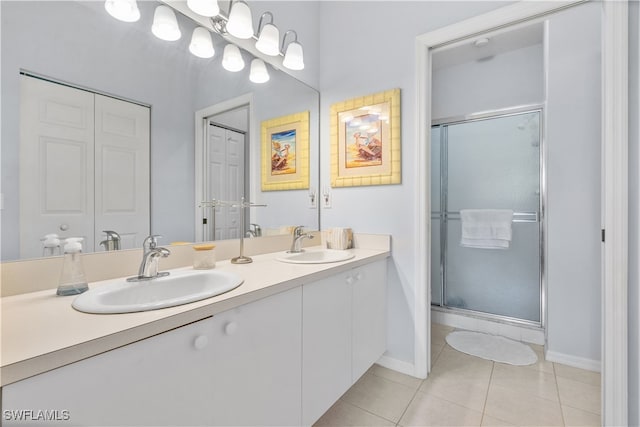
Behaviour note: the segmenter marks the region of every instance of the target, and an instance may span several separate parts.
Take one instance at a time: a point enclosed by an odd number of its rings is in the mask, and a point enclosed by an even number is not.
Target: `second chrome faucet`
[[[301,247],[301,243],[304,238],[312,239],[315,237],[310,233],[303,233],[303,226],[296,226],[292,232],[293,238],[291,247],[288,253],[299,253],[305,251]]]

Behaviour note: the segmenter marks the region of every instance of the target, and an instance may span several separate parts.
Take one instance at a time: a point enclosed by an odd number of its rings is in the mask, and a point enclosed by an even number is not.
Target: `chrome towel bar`
[[[539,222],[539,212],[514,212],[514,217],[512,222],[517,223],[535,223]],[[431,219],[438,219],[442,216],[446,216],[447,219],[454,220],[460,220],[460,211],[448,211],[444,213],[437,211],[431,211]]]

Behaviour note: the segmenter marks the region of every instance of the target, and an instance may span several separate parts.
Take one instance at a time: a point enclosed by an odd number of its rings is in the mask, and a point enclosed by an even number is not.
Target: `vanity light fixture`
[[[194,55],[201,58],[210,58],[214,56],[215,51],[212,44],[211,33],[206,28],[202,27],[196,27],[193,32],[191,40],[189,47],[190,52]]]
[[[291,70],[300,70],[304,69],[303,50],[302,46],[297,40],[297,33],[293,30],[288,30],[283,37],[282,44],[282,49],[285,53],[284,52],[283,66]],[[291,33],[294,35],[294,40],[287,45],[285,50],[285,44],[287,35]]]
[[[105,0],[105,8],[108,13],[113,17],[121,21],[126,22],[137,22],[140,18],[140,12],[137,6],[136,0]]]
[[[235,2],[232,0],[230,7],[230,10],[228,20],[226,24],[226,29],[229,34],[240,39],[248,39],[253,37],[254,33],[251,9],[243,0],[236,0]]]
[[[181,37],[181,33],[177,23],[177,20],[173,9],[164,5],[159,5],[155,10],[152,28],[152,33],[157,37],[163,40],[169,41],[173,41],[177,40]]]
[[[251,61],[250,75],[249,77],[252,82],[257,83],[264,83],[268,81],[270,77],[267,70],[265,63],[260,59],[256,58]]]
[[[222,62],[222,66],[227,70],[232,72],[236,72],[242,70],[245,64],[241,53],[239,49],[236,45],[232,44],[227,44],[224,49]]]
[[[193,12],[202,16],[209,17],[217,16],[220,10],[217,0],[187,0],[187,5]]]
[[[266,12],[261,15],[258,27],[258,39],[255,45],[257,50],[269,56],[278,56],[280,52],[279,47],[279,30],[273,23],[273,16],[271,12]],[[263,26],[262,25],[262,21],[265,16],[270,17],[270,21]]]

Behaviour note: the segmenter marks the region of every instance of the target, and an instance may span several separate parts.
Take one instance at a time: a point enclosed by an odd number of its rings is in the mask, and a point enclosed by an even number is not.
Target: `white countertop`
[[[291,264],[279,262],[275,260],[282,252],[253,256],[253,264],[234,265],[227,261],[218,261],[216,269],[237,273],[244,279],[244,283],[232,291],[215,297],[184,305],[151,311],[125,314],[89,314],[76,311],[71,305],[74,297],[57,297],[54,289],[1,298],[1,350],[0,381],[3,386],[58,367],[191,323],[244,304],[381,259],[387,258],[390,254],[388,250],[351,249],[356,256],[348,261],[324,264]],[[91,283],[89,288],[100,286],[108,281]]]

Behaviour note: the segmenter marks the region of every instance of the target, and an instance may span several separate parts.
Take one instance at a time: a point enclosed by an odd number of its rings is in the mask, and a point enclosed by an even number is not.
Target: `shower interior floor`
[[[482,359],[459,352],[447,345],[444,337],[455,328],[432,323],[432,370],[427,380],[421,380],[375,365],[334,404],[317,422],[317,426],[434,426],[450,425],[473,426],[600,426],[600,374],[544,360],[543,346],[531,345],[538,357],[538,363],[528,366],[513,366]]]

